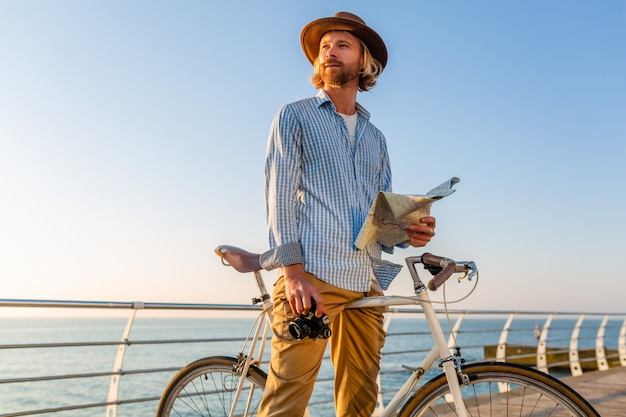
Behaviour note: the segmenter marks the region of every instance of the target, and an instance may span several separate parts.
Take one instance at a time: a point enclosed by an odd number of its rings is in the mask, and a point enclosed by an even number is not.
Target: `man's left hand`
[[[419,223],[411,224],[406,230],[407,235],[410,239],[406,242],[412,246],[417,247],[422,247],[429,243],[434,235],[435,237],[436,220],[434,217],[428,216],[420,219]]]

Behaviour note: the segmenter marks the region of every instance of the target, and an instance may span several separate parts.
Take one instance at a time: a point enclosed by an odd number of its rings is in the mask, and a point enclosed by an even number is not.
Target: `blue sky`
[[[626,62],[626,3],[622,1],[535,0],[519,1],[236,1],[0,1],[0,259],[1,298],[232,303],[246,303],[255,294],[252,281],[221,266],[212,251],[218,244],[232,244],[260,252],[267,249],[263,184],[264,155],[270,122],[281,105],[316,94],[308,79],[311,69],[299,46],[300,29],[311,20],[345,10],[358,14],[384,38],[389,50],[389,63],[376,88],[358,98],[387,137],[396,192],[421,194],[452,176],[461,177],[456,193],[432,207],[439,230],[429,252],[477,262],[482,275],[476,293],[455,308],[499,310],[623,311],[626,286],[620,271],[625,252]],[[409,279],[400,275],[388,293],[411,294]],[[421,250],[399,250],[390,260],[401,262]],[[466,284],[447,286],[451,299],[470,289]]]

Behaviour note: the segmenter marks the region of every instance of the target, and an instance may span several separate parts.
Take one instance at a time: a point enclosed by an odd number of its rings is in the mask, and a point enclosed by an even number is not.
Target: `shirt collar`
[[[336,111],[334,104],[326,92],[322,89],[320,89],[315,97],[316,97],[317,105],[319,107],[326,103],[330,103],[334,111]],[[356,105],[357,113],[361,116],[368,120],[370,117],[370,113],[363,107],[357,102]]]

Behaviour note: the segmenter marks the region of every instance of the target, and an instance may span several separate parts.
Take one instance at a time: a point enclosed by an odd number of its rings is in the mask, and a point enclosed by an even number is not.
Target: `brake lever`
[[[471,261],[469,262],[465,262],[465,270],[462,275],[458,278],[458,280],[459,284],[462,280],[466,278],[471,282],[474,276],[476,276],[478,271],[475,262]]]

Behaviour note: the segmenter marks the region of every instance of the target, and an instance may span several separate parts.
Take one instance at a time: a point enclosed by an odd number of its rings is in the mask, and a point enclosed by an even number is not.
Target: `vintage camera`
[[[331,336],[331,331],[328,325],[329,320],[327,315],[323,315],[319,318],[315,316],[316,304],[315,300],[311,298],[312,306],[307,314],[303,314],[294,319],[289,325],[289,330],[292,336],[297,340],[301,340],[307,337],[325,339]]]

